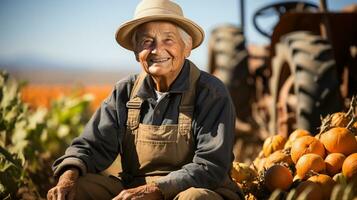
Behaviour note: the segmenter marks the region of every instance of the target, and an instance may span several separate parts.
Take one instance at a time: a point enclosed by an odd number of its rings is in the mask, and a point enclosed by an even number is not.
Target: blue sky
[[[131,19],[136,6],[139,0],[108,0],[104,1],[94,0],[0,0],[0,67],[10,67],[16,64],[25,67],[32,66],[54,68],[63,67],[74,68],[111,70],[132,69],[136,71],[139,67],[134,58],[133,53],[122,48],[115,42],[114,34],[118,26],[125,21]],[[210,30],[219,24],[226,23],[239,24],[238,0],[175,0],[183,8],[185,16],[191,19],[203,27],[206,33],[205,43],[193,51],[190,58],[202,69],[206,69],[207,57],[207,43]],[[249,43],[267,43],[251,26],[251,18],[253,11],[274,0],[258,0],[246,1],[246,10],[247,38]],[[357,0],[328,0],[330,8],[338,9]],[[319,3],[315,0],[310,2]]]

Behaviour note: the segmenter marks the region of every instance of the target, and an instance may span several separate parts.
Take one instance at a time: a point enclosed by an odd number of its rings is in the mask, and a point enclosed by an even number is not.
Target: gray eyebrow
[[[147,33],[138,33],[137,35],[141,37],[152,37]],[[175,36],[174,32],[170,31],[167,31],[162,33],[166,34],[164,35]]]

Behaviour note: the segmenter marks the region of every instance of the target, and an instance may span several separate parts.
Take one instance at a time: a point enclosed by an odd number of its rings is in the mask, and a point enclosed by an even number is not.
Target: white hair
[[[180,27],[176,25],[177,28],[182,40],[183,40],[183,41],[185,45],[185,47],[189,46],[192,42],[192,38],[185,30]]]
[[[185,47],[189,46],[192,42],[192,38],[185,30],[178,26],[179,25],[174,24],[176,27],[185,45]],[[137,30],[138,29],[134,30],[134,32],[132,36],[132,42],[134,49],[135,49],[137,41],[136,42]]]

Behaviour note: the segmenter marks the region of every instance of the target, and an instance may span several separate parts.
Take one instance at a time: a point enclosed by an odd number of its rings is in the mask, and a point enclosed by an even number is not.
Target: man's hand
[[[76,182],[79,176],[79,172],[78,169],[74,168],[70,168],[61,175],[58,182],[56,186],[49,190],[47,194],[47,199],[50,200],[65,200],[65,199],[69,200],[73,200],[75,196],[75,190]]]
[[[147,185],[140,186],[135,188],[124,190],[119,193],[120,194],[111,200],[159,200],[163,199],[162,193],[161,192],[159,188],[154,184],[145,184]]]

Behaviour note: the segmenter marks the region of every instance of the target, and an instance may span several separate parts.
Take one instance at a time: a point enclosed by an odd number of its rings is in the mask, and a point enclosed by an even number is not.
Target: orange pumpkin
[[[323,193],[323,198],[326,199],[330,199],[331,193],[333,188],[336,184],[336,183],[330,176],[323,174],[317,174],[319,175],[315,175],[309,178],[308,181],[311,181],[318,184],[321,188]]]
[[[274,152],[280,149],[283,149],[286,142],[286,138],[284,136],[280,135],[269,136],[264,142],[263,147],[263,152],[265,157],[267,157]]]
[[[296,174],[303,179],[305,179],[308,172],[313,171],[318,173],[322,173],[324,172],[326,168],[325,163],[321,156],[320,156],[316,154],[309,153],[302,156],[301,157],[296,164]]]
[[[291,149],[291,156],[294,163],[297,163],[300,157],[304,155],[309,153],[313,153],[319,155],[323,158],[325,157],[325,150],[323,145],[319,140],[314,137],[310,136],[303,136],[299,138],[294,142],[293,143]]]
[[[278,150],[276,151],[267,157],[264,167],[267,168],[268,168],[276,164],[283,163],[285,163],[290,166],[294,164],[291,158],[290,154],[286,153],[281,150]]]
[[[330,126],[333,127],[346,127],[348,124],[350,120],[348,116],[346,116],[346,113],[342,112],[336,112],[338,113],[333,113],[331,116],[331,122]]]
[[[327,174],[331,176],[332,177],[336,174],[340,172],[341,172],[342,166],[343,163],[346,157],[344,154],[340,153],[330,153],[332,154],[327,155],[325,159],[326,169]]]
[[[271,192],[275,190],[275,189],[288,190],[291,185],[293,182],[293,178],[292,174],[288,168],[284,166],[280,165],[274,165],[268,169],[267,170],[264,175],[264,182],[266,186]]]
[[[284,149],[291,148],[291,146],[293,142],[294,141],[298,138],[304,136],[308,136],[312,134],[306,130],[301,129],[297,129],[291,133],[288,139],[288,140],[285,144]]]
[[[322,193],[321,188],[318,184],[311,181],[303,181],[305,182],[301,182],[296,189],[295,198],[293,199],[299,199],[303,198],[306,200],[322,200],[323,198],[323,191]],[[301,195],[307,195],[305,196],[301,197],[303,196]]]
[[[353,153],[347,157],[343,163],[342,168],[342,172],[345,177],[349,180],[356,178],[357,178],[357,153]]]
[[[323,144],[327,151],[331,153],[342,153],[347,156],[352,153],[356,153],[357,151],[357,142],[354,137],[353,133],[346,128],[338,127],[329,130],[321,134],[320,140]]]

